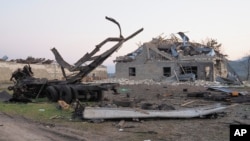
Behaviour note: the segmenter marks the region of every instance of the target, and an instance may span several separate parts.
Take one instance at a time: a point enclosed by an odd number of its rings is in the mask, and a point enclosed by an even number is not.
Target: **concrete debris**
[[[138,80],[134,80],[123,78],[111,78],[107,79],[99,80],[95,81],[95,83],[119,83],[121,85],[137,85],[141,84],[152,85],[171,85],[176,86],[184,84],[188,85],[197,86],[213,86],[222,87],[227,86],[226,84],[222,84],[218,82],[214,81],[215,82],[210,81],[200,80],[196,80],[192,82],[188,81],[189,82],[177,82],[174,80],[158,80],[148,79]]]
[[[181,104],[182,107],[192,103],[196,102],[196,100],[194,100]]]
[[[228,93],[231,93],[232,91],[232,90],[225,88],[209,87],[208,86],[208,90],[217,91]]]
[[[220,50],[215,50],[215,46],[220,46],[220,44],[218,45],[218,43],[213,39],[206,44],[208,45],[193,42],[189,42],[189,38],[182,32],[178,32],[182,39],[182,44],[181,42],[179,38],[178,38],[173,34],[171,34],[171,38],[167,39],[165,39],[161,37],[153,38],[151,42],[145,43],[133,52],[128,54],[124,56],[117,57],[117,59],[113,61],[118,62],[130,62],[134,60],[139,55],[143,52],[143,47],[147,46],[147,47],[164,56],[168,59],[174,59],[171,57],[185,56],[204,55],[214,57],[212,56],[219,55],[223,55],[218,51]],[[213,41],[217,43],[215,44],[208,44]]]
[[[66,103],[66,102],[62,100],[58,100],[58,103],[61,108],[65,110],[68,110],[70,107],[70,105]]]
[[[195,74],[193,73],[187,73],[185,74],[179,75],[178,78],[179,81],[195,81]]]
[[[118,105],[116,106],[127,107],[132,107],[133,103],[134,102],[128,99],[122,98],[124,99],[114,100],[113,99],[113,104]]]
[[[142,53],[142,49],[144,48],[140,47],[139,48],[134,51],[135,52],[130,53],[125,56],[120,56],[116,58],[116,61],[120,62],[121,60],[121,62],[126,61],[124,62],[128,61],[129,61],[129,62],[134,60],[136,56],[140,55]]]
[[[208,90],[213,90],[211,91],[215,90],[213,91],[218,91],[230,94],[237,92],[240,94],[241,95],[246,95],[249,93],[246,91],[238,92],[239,91],[228,89],[229,88],[224,88],[212,87],[208,87]]]
[[[118,128],[122,129],[123,128],[125,124],[125,120],[121,120],[118,124],[118,126],[117,124]]]
[[[240,92],[239,92],[235,90],[231,90],[226,88],[222,88],[208,87],[208,91],[200,92],[196,92],[188,93],[187,96],[188,97],[204,98],[204,99],[216,101],[222,101],[232,103],[237,103],[250,102],[250,97],[246,91]]]
[[[83,112],[83,118],[86,119],[120,119],[147,118],[188,118],[203,117],[207,115],[216,114],[214,113],[220,112],[230,107],[231,106],[223,106],[220,104],[214,104],[216,105],[204,106],[206,107],[191,108],[179,110],[164,111],[156,110],[142,110],[146,112],[146,113],[130,108],[110,108],[90,107],[85,107],[84,111]]]
[[[223,84],[234,85],[240,85],[243,83],[241,81],[236,78],[238,77],[226,77],[228,78],[220,77],[219,76],[216,78],[216,82],[217,81]]]

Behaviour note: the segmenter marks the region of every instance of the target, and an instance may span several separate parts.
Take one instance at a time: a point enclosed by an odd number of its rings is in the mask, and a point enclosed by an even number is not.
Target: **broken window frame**
[[[198,66],[181,66],[180,70],[181,68],[181,74],[186,74],[191,73],[195,74],[195,77],[197,80],[198,76]]]
[[[163,76],[168,77],[172,76],[171,75],[171,67],[163,67]]]
[[[129,76],[136,76],[136,68],[134,67],[129,67]]]

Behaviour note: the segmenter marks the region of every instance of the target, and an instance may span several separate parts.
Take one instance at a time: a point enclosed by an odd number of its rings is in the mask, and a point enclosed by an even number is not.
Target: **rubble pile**
[[[151,79],[137,80],[131,80],[124,78],[109,78],[111,79],[108,79],[98,80],[93,83],[119,83],[121,85],[135,85],[142,84],[151,85],[155,84],[160,85],[161,83],[162,82],[157,82]]]
[[[248,91],[240,91],[235,89],[231,89],[220,87],[208,87],[206,91],[202,91],[189,93],[188,92],[187,97],[191,97],[202,98],[206,100],[221,101],[232,103],[237,103],[250,102],[250,98],[249,93]]]
[[[128,54],[124,56],[120,56],[116,58],[115,62],[130,62],[134,60],[135,60],[136,56],[140,55],[143,49],[143,47],[147,47],[158,52],[159,53],[163,56],[170,60],[183,56],[205,56],[209,57],[224,56],[224,55],[220,53],[220,50],[221,44],[218,44],[218,43],[215,39],[211,39],[204,44],[193,42],[189,42],[189,38],[182,32],[177,33],[181,36],[182,40],[177,37],[173,34],[171,34],[170,38],[166,39],[160,36],[156,38],[154,38],[149,42],[145,43],[133,52]]]
[[[124,78],[112,78],[108,79],[105,79],[96,81],[93,83],[119,83],[121,85],[137,85],[141,84],[152,85],[169,85],[176,86],[186,84],[184,85],[201,86],[221,86],[223,85],[219,82],[213,81],[215,82],[201,80],[197,80],[192,82],[190,81],[184,82],[168,81],[169,80],[165,81],[164,80],[160,81],[156,81],[152,79],[136,80],[132,80]]]

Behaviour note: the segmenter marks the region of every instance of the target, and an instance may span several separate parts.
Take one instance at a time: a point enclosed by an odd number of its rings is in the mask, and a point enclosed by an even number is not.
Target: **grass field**
[[[42,102],[32,103],[22,104],[24,103],[12,103],[0,102],[0,111],[10,115],[17,115],[22,116],[26,118],[32,119],[38,121],[47,121],[54,117],[59,117],[62,119],[70,119],[72,114],[72,111],[74,110],[64,110],[60,109],[57,103]]]
[[[47,121],[54,117],[55,118],[66,119],[70,119],[73,111],[73,109],[65,110],[63,110],[59,108],[59,104],[57,103],[48,102],[47,98],[37,98],[39,99],[34,99],[32,103],[26,103],[28,104],[20,103],[14,103],[4,102],[0,102],[0,112],[3,112],[9,115],[14,115],[23,116],[23,117],[37,121]],[[10,94],[12,94],[12,91],[9,91],[7,88],[8,85],[1,84],[0,91],[5,91],[9,93]]]

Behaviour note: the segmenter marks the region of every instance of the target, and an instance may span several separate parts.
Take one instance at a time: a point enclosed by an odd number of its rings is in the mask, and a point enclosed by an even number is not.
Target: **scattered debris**
[[[192,100],[192,101],[187,102],[183,104],[181,104],[182,107],[192,103],[196,102],[196,100]]]
[[[44,109],[38,109],[39,112],[44,112],[46,110]]]
[[[138,133],[151,134],[159,134],[157,132],[153,131],[148,131],[142,132],[144,131],[122,131],[125,132]],[[150,140],[143,140],[146,141],[152,141]]]
[[[74,111],[72,115],[72,119],[74,119],[78,118],[82,119],[83,112],[81,111],[84,111],[85,106],[81,104],[79,100],[76,100],[76,101],[72,103],[72,108],[73,106]]]
[[[226,77],[228,78],[220,77],[219,76],[216,78],[216,82],[217,81],[223,84],[234,85],[240,85],[243,83],[241,81],[236,78],[238,77]]]
[[[238,96],[240,97],[235,97],[230,99],[230,102],[235,103],[243,103],[250,102],[250,96]]]
[[[187,74],[182,74],[178,76],[178,81],[195,81],[195,74],[191,73],[185,73]]]
[[[246,91],[240,92],[233,90],[221,87],[220,88],[216,87],[208,87],[207,89],[208,91],[199,92],[195,92],[189,93],[188,92],[187,97],[198,97],[210,100],[218,101],[222,101],[235,103],[250,102],[250,97]]]
[[[62,116],[55,115],[53,116],[52,116],[48,119],[57,119],[61,117]]]
[[[228,86],[226,85],[222,85],[218,82],[214,81],[215,82],[200,80],[196,80],[193,82],[178,82],[174,81],[158,80],[151,79],[135,80],[123,78],[110,78],[108,79],[107,79],[95,81],[95,83],[119,83],[121,85],[137,85],[141,84],[152,85],[171,85],[173,86],[185,84],[185,85],[198,86]],[[123,93],[125,93],[120,90],[118,91]]]
[[[204,97],[205,95],[209,95],[212,93],[208,92],[191,92],[193,93],[189,93],[188,92],[187,97]]]
[[[233,90],[226,88],[220,87],[222,88],[214,87],[208,87],[208,90],[217,91],[218,91],[230,94],[234,93],[235,96],[237,92],[238,94],[243,95],[245,95],[249,93],[246,91],[239,92],[235,90]]]
[[[70,105],[66,103],[66,102],[62,100],[58,100],[58,103],[61,109],[62,108],[64,110],[68,110],[70,107]]]
[[[233,121],[239,124],[246,125],[250,125],[250,122],[248,121],[244,121],[246,120],[242,121],[244,120],[235,120]]]
[[[121,120],[118,124],[117,126],[120,130],[121,129],[123,128],[125,124],[125,120]]]

